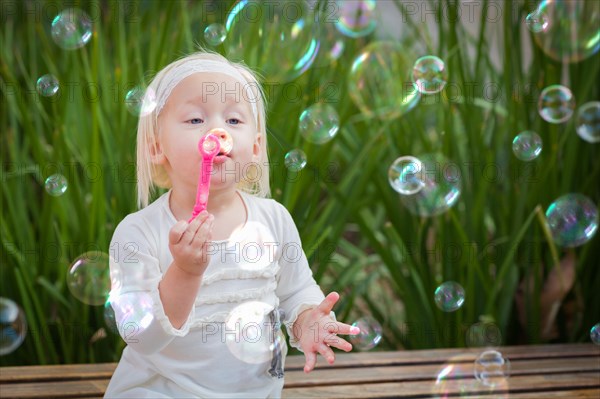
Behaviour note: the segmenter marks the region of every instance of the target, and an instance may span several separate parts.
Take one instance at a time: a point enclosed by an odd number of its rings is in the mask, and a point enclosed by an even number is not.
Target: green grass
[[[502,26],[504,46],[500,50],[501,68],[494,67],[486,31],[493,26],[484,13],[480,30],[472,35],[460,22],[440,16],[436,48],[427,26],[405,20],[402,46],[418,55],[435,54],[445,60],[454,88],[478,83],[467,97],[444,95],[423,100],[415,109],[396,119],[383,121],[361,114],[349,97],[348,76],[353,60],[375,36],[347,40],[342,58],[327,67],[312,68],[290,83],[267,87],[272,192],[293,214],[316,277],[324,291],[339,290],[343,298],[336,309],[340,320],[351,321],[364,315],[373,315],[385,327],[382,348],[415,348],[464,346],[467,327],[481,321],[496,323],[502,332],[503,343],[542,342],[539,300],[544,278],[566,253],[554,246],[545,228],[543,213],[553,200],[568,192],[581,192],[598,204],[600,197],[600,146],[584,142],[576,135],[573,122],[552,126],[538,117],[536,103],[540,90],[567,75],[578,105],[598,98],[599,54],[577,64],[563,65],[550,59],[534,44],[531,68],[522,69],[520,42],[533,40],[521,26],[529,8],[515,5],[515,13],[506,13],[494,24]],[[94,36],[87,46],[75,51],[62,51],[49,36],[54,1],[11,2],[12,15],[3,15],[0,37],[2,197],[0,295],[15,300],[24,310],[30,328],[26,341],[16,352],[0,358],[0,365],[117,361],[123,346],[122,339],[109,330],[105,339],[90,340],[99,329],[105,328],[102,307],[91,307],[78,302],[66,288],[66,269],[79,253],[98,249],[106,252],[116,224],[135,209],[135,147],[136,119],[126,111],[123,100],[128,90],[145,81],[168,63],[203,44],[202,31],[211,22],[223,22],[232,1],[216,2],[217,8],[181,1],[81,2],[80,7],[94,16]],[[441,152],[458,166],[463,177],[461,198],[449,211],[430,219],[409,214],[387,182],[387,168],[399,155]],[[552,339],[566,342],[589,340],[588,329],[600,320],[599,285],[600,234],[575,251],[576,279],[558,313],[559,335]],[[305,141],[297,132],[297,115],[318,99],[329,101],[340,113],[341,129],[334,141],[318,147]],[[461,282],[467,293],[464,307],[455,313],[440,313],[433,301],[434,289],[446,279]],[[540,158],[527,164],[517,160],[510,151],[513,136],[526,128],[537,131],[545,142]],[[58,97],[44,98],[34,92],[38,76],[52,72],[62,82]],[[520,281],[532,275],[536,283],[524,292],[529,318],[525,327],[519,323],[514,298]],[[296,175],[283,168],[284,153],[297,146],[308,155],[308,166]],[[70,180],[65,195],[53,198],[44,192],[44,178],[59,171]],[[495,82],[502,94],[492,101],[482,82]],[[246,46],[259,57],[265,57],[259,40],[248,38]],[[303,95],[292,100],[286,91],[293,83]],[[457,5],[451,0],[438,4],[451,12]],[[409,13],[404,2],[396,1],[399,12]],[[322,11],[329,10],[325,1],[319,2]],[[276,53],[267,62],[279,63]],[[26,5],[38,13],[26,14]],[[467,49],[469,43],[475,50],[471,56]]]

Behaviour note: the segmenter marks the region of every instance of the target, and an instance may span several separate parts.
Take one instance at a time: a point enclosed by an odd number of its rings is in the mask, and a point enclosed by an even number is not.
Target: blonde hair
[[[175,68],[192,61],[202,60],[225,63],[235,68],[244,78],[253,94],[253,98],[247,101],[255,101],[257,113],[256,117],[257,131],[261,136],[260,147],[260,158],[257,163],[258,172],[257,179],[247,180],[244,174],[238,185],[238,189],[250,194],[262,197],[270,197],[269,170],[267,147],[265,100],[264,93],[254,72],[246,66],[240,63],[235,63],[228,60],[220,54],[202,50],[173,62],[157,73],[146,91],[155,94],[158,88],[168,84],[173,77],[169,72]],[[141,209],[147,206],[156,187],[165,188],[171,188],[171,182],[164,168],[160,165],[154,164],[151,159],[151,151],[156,142],[159,132],[158,119],[161,109],[155,109],[151,112],[139,117],[137,132],[137,183],[138,205]]]

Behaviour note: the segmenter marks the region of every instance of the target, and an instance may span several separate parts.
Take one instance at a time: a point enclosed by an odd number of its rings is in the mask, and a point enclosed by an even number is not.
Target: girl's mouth
[[[221,164],[225,162],[229,157],[228,156],[223,154],[218,154],[220,155],[215,156],[214,160],[214,164]]]

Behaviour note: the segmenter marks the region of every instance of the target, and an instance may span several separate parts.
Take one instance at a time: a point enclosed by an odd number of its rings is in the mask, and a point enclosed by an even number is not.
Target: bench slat
[[[442,393],[446,393],[448,397],[461,397],[465,395],[465,387],[471,385],[472,397],[492,397],[496,398],[503,393],[507,393],[516,398],[523,398],[522,394],[530,393],[532,398],[547,398],[550,392],[565,391],[569,392],[584,389],[593,391],[600,389],[600,373],[579,373],[581,374],[565,375],[566,379],[555,376],[517,376],[508,380],[508,391],[487,390],[485,386],[479,385],[473,380],[449,380],[444,382],[442,387],[420,381],[405,382],[399,383],[395,382],[374,384],[325,386],[284,389],[283,398],[378,398],[405,397],[428,397],[432,395],[436,396]],[[571,398],[571,396],[561,396],[565,398]]]
[[[410,351],[354,353],[336,353],[336,362],[333,366],[325,365],[323,359],[319,358],[318,368],[340,368],[377,365],[390,365],[430,363],[444,364],[451,358],[458,356],[464,356],[464,362],[473,362],[482,350],[474,348],[468,349],[452,349],[418,350]],[[116,367],[116,363],[101,363],[99,364],[82,364],[35,366],[2,367],[0,374],[0,383],[36,381],[95,379],[110,378]],[[512,361],[528,358],[562,358],[579,356],[600,356],[600,347],[592,344],[565,344],[562,345],[516,346],[499,348],[501,352]],[[304,355],[290,356],[286,359],[286,371],[302,370],[304,363]]]
[[[336,385],[369,383],[416,381],[435,382],[444,365],[425,365],[423,366],[392,366],[339,369],[329,368],[323,368],[308,375],[301,371],[286,371],[285,383],[287,387],[299,387],[329,385]],[[568,374],[583,372],[600,372],[600,358],[570,359],[558,362],[556,360],[518,361],[511,362],[510,378],[517,375],[541,375]],[[447,363],[446,365],[452,365],[452,375],[473,378],[474,374],[474,363]]]

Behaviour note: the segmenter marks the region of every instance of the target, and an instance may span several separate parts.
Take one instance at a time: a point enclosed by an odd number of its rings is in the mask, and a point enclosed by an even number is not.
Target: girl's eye
[[[199,124],[203,123],[203,120],[200,118],[193,118],[187,121],[190,123],[193,124]]]
[[[242,122],[239,119],[235,118],[231,118],[226,121],[231,124],[236,125]]]

